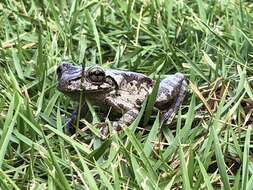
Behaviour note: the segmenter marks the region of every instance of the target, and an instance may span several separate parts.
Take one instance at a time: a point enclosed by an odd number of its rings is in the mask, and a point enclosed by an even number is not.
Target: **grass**
[[[234,0],[206,1],[201,0],[191,1],[176,0],[164,1],[116,0],[90,1],[78,0],[68,1],[2,0],[0,4],[0,72],[0,189],[212,189],[252,189],[253,184],[252,145],[252,122],[253,94],[252,89],[253,57],[253,14],[251,1]],[[64,134],[62,129],[76,104],[56,90],[56,68],[62,58],[70,58],[77,64],[98,64],[104,67],[141,72],[153,78],[163,77],[178,71],[185,74],[190,86],[184,103],[170,126],[160,129],[155,114],[152,128],[144,132],[137,127],[143,114],[146,122],[153,102],[147,104],[146,113],[143,107],[138,118],[130,127],[119,134],[114,134],[104,141],[100,140],[94,133],[85,131],[74,137],[70,137]],[[93,109],[92,114],[94,121],[99,121]],[[96,130],[92,124],[87,123],[92,132]]]

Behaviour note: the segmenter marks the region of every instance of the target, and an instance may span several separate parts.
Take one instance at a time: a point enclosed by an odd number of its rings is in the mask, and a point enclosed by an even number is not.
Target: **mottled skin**
[[[112,125],[115,130],[120,130],[122,127],[130,125],[134,121],[138,114],[141,106],[145,99],[151,92],[154,85],[154,81],[143,74],[133,72],[108,69],[104,70],[99,67],[91,67],[84,70],[80,67],[71,65],[65,61],[57,68],[58,80],[58,89],[62,92],[70,97],[75,101],[79,101],[81,92],[83,93],[84,97],[95,105],[108,108],[112,111],[122,114],[122,117],[117,121],[112,121]],[[171,122],[183,100],[187,89],[187,83],[183,74],[177,73],[173,75],[170,75],[161,81],[155,103],[155,107],[161,112],[160,122],[168,124]],[[76,122],[77,116],[77,111],[75,111],[66,128],[66,132],[71,134],[75,131],[72,125]],[[87,108],[84,100],[81,109],[81,118],[85,115]],[[102,135],[106,136],[109,128],[105,127],[102,132]]]

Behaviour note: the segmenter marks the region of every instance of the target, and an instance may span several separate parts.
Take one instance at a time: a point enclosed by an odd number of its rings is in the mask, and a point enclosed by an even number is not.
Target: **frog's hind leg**
[[[180,88],[178,92],[177,98],[173,101],[168,101],[168,106],[165,106],[169,108],[170,109],[167,109],[161,110],[160,123],[162,125],[167,125],[171,123],[184,99],[187,91],[187,87],[188,85],[185,79],[184,78],[181,82]]]

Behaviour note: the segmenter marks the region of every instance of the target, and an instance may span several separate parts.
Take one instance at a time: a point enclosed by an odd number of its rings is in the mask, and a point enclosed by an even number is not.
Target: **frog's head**
[[[61,65],[57,68],[58,82],[58,90],[71,97],[74,99],[78,99],[79,96],[81,92],[88,96],[95,96],[107,93],[117,88],[117,84],[116,83],[110,76],[106,76],[105,72],[101,67],[95,66],[90,67],[86,69],[85,70],[80,67],[70,64],[65,61],[63,61]]]

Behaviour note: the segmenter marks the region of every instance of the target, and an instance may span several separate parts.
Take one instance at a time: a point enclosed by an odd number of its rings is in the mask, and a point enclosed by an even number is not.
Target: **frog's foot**
[[[64,128],[64,133],[68,135],[69,136],[71,136],[75,134],[76,132],[78,130],[79,129],[83,129],[85,126],[86,125],[82,122],[80,122],[78,121],[79,122],[78,125],[77,126],[77,120],[72,118],[70,118],[67,122]],[[78,126],[78,127],[79,128],[77,129],[77,127]]]
[[[70,118],[67,122],[64,127],[64,133],[68,135],[69,136],[73,135],[74,133],[75,135],[76,129],[74,123],[75,123],[75,119]]]
[[[95,126],[100,129],[100,137],[102,140],[106,140],[109,137],[110,133],[109,126],[108,122],[103,122],[105,123],[100,123]],[[118,132],[122,130],[122,125],[119,124],[119,122],[115,121],[113,122],[112,123],[112,130],[117,133]]]
[[[73,111],[71,116],[69,120],[66,123],[64,129],[65,134],[66,134],[70,136],[74,134],[75,134],[75,133],[77,129],[77,122],[79,107],[74,111]],[[81,107],[80,114],[80,119],[84,117],[86,115],[87,111],[87,105],[85,104]],[[79,122],[78,124],[78,128],[82,128],[86,126],[83,123],[78,121]]]
[[[96,128],[100,129],[100,137],[102,140],[106,140],[109,136],[109,127],[107,122],[104,122],[96,124]]]

